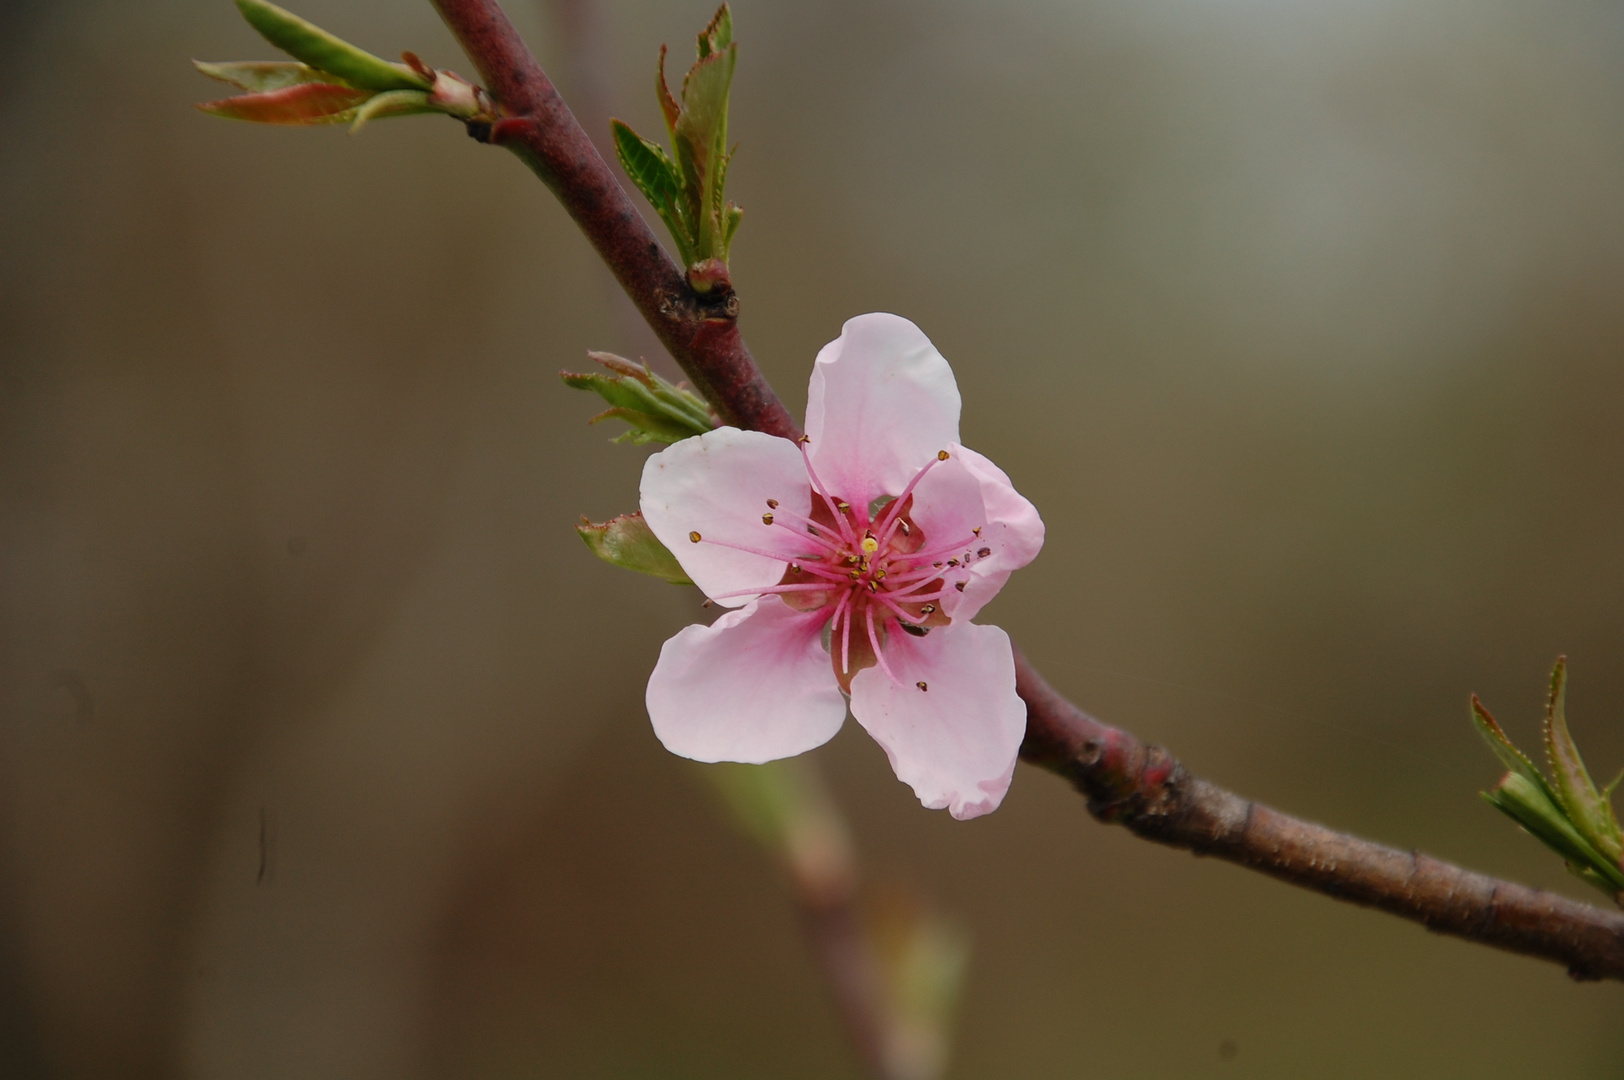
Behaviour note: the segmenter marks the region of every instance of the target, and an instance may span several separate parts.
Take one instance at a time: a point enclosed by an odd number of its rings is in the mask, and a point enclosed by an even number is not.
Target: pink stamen
[[[832,584],[848,585],[852,583],[848,572],[836,568],[820,566],[816,563],[798,561],[793,564],[801,570]]]
[[[770,586],[758,589],[750,589],[740,590],[714,595],[709,598],[716,600],[746,596],[782,593],[814,591],[832,591],[830,584],[814,583]]]
[[[902,683],[891,669],[885,658],[878,641],[874,623],[873,608],[871,605],[865,612],[867,633],[873,650],[880,667],[893,682],[900,687]]]
[[[849,673],[849,641],[852,617],[852,609],[848,606],[854,594],[848,590],[842,598],[834,617],[837,624],[839,623],[841,612],[845,611],[845,620],[841,640],[841,673]]]
[[[901,585],[927,581],[951,572],[957,568],[937,568],[928,566],[922,569],[888,573],[885,583],[888,587],[894,589]]]
[[[806,528],[805,534],[798,530],[796,535],[806,535],[809,539],[831,551],[839,551],[841,538],[838,534],[813,520],[781,509],[770,510],[774,520],[772,524],[790,528],[790,524],[778,519],[791,518],[798,524]]]
[[[954,588],[950,587],[933,593],[920,594],[902,591],[884,594],[898,600],[905,600],[911,603],[916,602],[925,602],[945,597],[958,591]]]
[[[877,595],[878,600],[886,605],[890,610],[894,612],[897,618],[905,622],[915,625],[919,625],[919,617],[908,612],[888,594],[881,594]]]
[[[855,544],[856,537],[845,517],[839,510],[836,502],[825,489],[812,466],[808,448],[810,440],[803,437],[799,444],[808,475],[814,489],[824,500],[839,527],[842,538],[848,544]]]
[[[712,544],[766,557],[781,562],[793,562],[805,556],[787,556],[778,552],[774,552],[725,541],[720,541],[704,538],[697,542]]]
[[[954,543],[941,546],[933,549],[910,553],[905,557],[913,562],[926,561],[945,554],[956,556],[963,553],[966,548],[974,549],[975,545],[980,542],[980,538],[972,534],[968,539],[962,539]]]
[[[889,539],[892,531],[900,519],[900,508],[926,473],[943,459],[934,457],[917,472],[907,485],[902,493],[886,507],[881,519],[876,524],[876,529],[883,528],[887,530],[881,540],[882,548]]]

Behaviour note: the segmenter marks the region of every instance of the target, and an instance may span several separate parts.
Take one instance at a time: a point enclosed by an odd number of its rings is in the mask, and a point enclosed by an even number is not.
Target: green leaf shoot
[[[372,119],[389,116],[422,114],[440,111],[431,100],[429,92],[421,90],[394,90],[377,93],[357,109],[349,133],[356,134]]]
[[[1572,873],[1603,891],[1624,907],[1624,842],[1609,798],[1617,780],[1599,792],[1584,766],[1567,724],[1565,713],[1566,661],[1559,657],[1551,676],[1542,732],[1554,780],[1545,777],[1526,754],[1516,747],[1474,694],[1471,702],[1473,723],[1501,763],[1509,770],[1493,788],[1483,793],[1485,799],[1560,856]]]
[[[618,120],[611,120],[611,126],[618,160],[626,173],[661,217],[679,248],[679,256],[684,266],[696,262],[693,246],[694,229],[688,219],[682,177],[673,161],[662,147],[636,134],[629,126]]]
[[[619,120],[611,121],[617,152],[623,168],[664,220],[677,246],[679,256],[687,268],[713,260],[725,266],[743,211],[725,199],[726,174],[731,156],[727,140],[727,121],[731,83],[736,65],[737,47],[734,41],[730,9],[723,3],[697,40],[697,59],[683,80],[680,96],[672,95],[664,71],[666,48],[662,45],[656,72],[656,92],[671,143],[670,152],[637,134]]]
[[[245,19],[271,43],[296,58],[292,61],[256,61],[217,63],[192,61],[200,73],[246,92],[233,97],[199,104],[198,109],[213,115],[268,124],[307,125],[350,123],[352,135],[377,118],[426,113],[442,113],[468,122],[494,119],[495,107],[486,91],[451,72],[431,69],[412,53],[403,53],[404,63],[390,63],[355,47],[266,0],[236,0]]]
[[[194,61],[193,65],[203,74],[251,93],[261,93],[279,90],[300,84],[317,83],[347,85],[336,76],[295,61],[264,61],[217,63]]]
[[[615,440],[640,444],[652,442],[674,443],[713,429],[717,424],[702,399],[687,389],[673,384],[650,371],[647,367],[608,353],[589,352],[588,356],[607,370],[603,372],[580,373],[560,372],[561,379],[570,387],[595,392],[612,407],[591,418],[591,424],[614,418],[626,421],[630,428]]]
[[[207,113],[225,118],[280,125],[312,125],[350,122],[354,117],[357,107],[371,96],[371,92],[348,86],[319,83],[302,83],[277,90],[246,94],[201,104],[196,107]]]
[[[616,566],[657,577],[674,584],[691,584],[690,580],[670,551],[660,542],[638,512],[613,518],[603,523],[593,523],[584,516],[576,527],[578,533],[589,548],[602,559]]]
[[[1566,659],[1558,659],[1552,673],[1543,736],[1557,796],[1570,821],[1590,843],[1617,863],[1624,849],[1618,824],[1611,805],[1596,788],[1584,764],[1569,730],[1565,715]]]
[[[355,86],[376,91],[403,89],[428,90],[432,82],[406,65],[388,62],[349,43],[266,0],[235,0],[245,20],[270,43],[296,59],[316,69],[336,75]]]

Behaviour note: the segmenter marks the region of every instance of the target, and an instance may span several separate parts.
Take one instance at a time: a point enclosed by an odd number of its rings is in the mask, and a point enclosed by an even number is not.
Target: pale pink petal
[[[974,549],[990,548],[990,557],[979,557],[973,562],[969,581],[957,604],[943,608],[954,618],[970,620],[999,592],[1013,571],[1029,564],[1042,548],[1046,527],[1032,503],[1018,493],[1005,473],[984,456],[967,448],[955,446],[951,451],[978,480],[988,521],[981,536],[988,542]]]
[[[641,510],[653,533],[670,549],[691,579],[704,593],[730,608],[749,602],[751,593],[779,582],[789,561],[812,552],[803,530],[763,523],[769,498],[778,502],[784,511],[805,517],[810,511],[811,491],[800,450],[793,442],[761,433],[724,427],[677,443],[646,460],[641,483]]]
[[[898,495],[917,470],[940,450],[957,441],[961,400],[951,369],[926,336],[911,322],[893,314],[875,313],[852,318],[844,326],[840,337],[820,350],[811,378],[806,421],[810,457],[828,493],[862,507],[880,495]]]
[[[852,714],[885,750],[898,778],[911,786],[925,808],[948,808],[954,818],[967,819],[995,810],[1007,792],[1026,723],[1026,708],[1016,694],[1013,656],[1008,636],[998,627],[958,623],[936,629],[923,638],[894,634],[884,653],[900,685],[875,666],[859,672],[852,681]]]
[[[690,625],[666,641],[647,687],[646,702],[657,738],[673,753],[696,760],[760,763],[802,753],[829,741],[844,721],[846,705],[821,642],[824,613],[798,614],[773,596],[726,613],[712,625]]]
[[[1014,570],[1029,563],[1041,547],[1045,527],[1032,505],[1015,491],[1005,474],[983,456],[956,444],[949,449],[949,458],[931,468],[915,486],[911,518],[924,530],[926,551],[936,551],[936,561],[945,562],[941,577],[950,586],[964,585],[964,589],[948,591],[941,599],[942,612],[957,621],[970,621],[1002,587]]]

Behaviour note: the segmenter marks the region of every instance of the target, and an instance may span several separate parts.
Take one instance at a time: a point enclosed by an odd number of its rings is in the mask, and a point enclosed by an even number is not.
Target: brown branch
[[[1192,775],[1170,753],[1093,719],[1056,693],[1017,652],[1017,689],[1029,708],[1022,758],[1069,778],[1088,798],[1090,811],[1102,821],[1124,825],[1140,837],[1228,860],[1327,895],[1401,916],[1443,933],[1564,964],[1577,979],[1624,979],[1624,915],[1464,870],[1416,852],[1402,852],[1289,817],[1235,795]],[[479,69],[507,116],[490,132],[490,141],[512,148],[541,176],[586,234],[679,363],[729,423],[792,438],[800,433],[745,349],[730,311],[701,303],[663,251],[494,0],[435,0],[436,5]]]
[[[1565,964],[1577,979],[1624,978],[1624,915],[1468,871],[1417,852],[1396,850],[1279,813],[1196,777],[1164,749],[1145,745],[1128,732],[1100,723],[1055,692],[1017,649],[1017,690],[1028,706],[1028,727],[1021,758],[1068,778],[1088,799],[1089,811],[1102,822],[1120,824],[1142,838],[1230,861],[1297,885],[1416,921],[1434,931]]]

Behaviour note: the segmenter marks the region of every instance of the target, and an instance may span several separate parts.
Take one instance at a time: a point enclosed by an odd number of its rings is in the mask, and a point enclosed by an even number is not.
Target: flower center
[[[884,496],[865,507],[852,505],[824,488],[811,463],[803,436],[801,447],[814,497],[808,517],[783,509],[778,499],[768,498],[761,520],[764,527],[792,529],[801,545],[777,585],[724,596],[774,594],[796,611],[826,613],[826,642],[838,682],[849,693],[854,673],[877,664],[899,687],[902,683],[886,660],[884,648],[894,630],[921,637],[952,621],[942,610],[942,600],[966,588],[972,565],[994,554],[981,540],[984,523],[942,544],[929,537],[912,517],[915,487],[932,468],[951,457],[945,449],[919,469],[898,497]],[[769,550],[723,541],[708,541],[697,531],[689,533],[691,543],[711,542],[780,559],[782,548]]]
[[[828,612],[827,641],[836,678],[847,692],[855,672],[876,664],[901,686],[885,657],[885,646],[891,634],[898,631],[921,637],[951,621],[942,610],[943,598],[966,587],[970,564],[993,553],[979,544],[980,525],[967,537],[951,537],[946,544],[935,543],[913,519],[914,488],[930,469],[951,457],[944,449],[918,471],[899,496],[878,498],[869,507],[853,506],[821,485],[808,456],[806,464],[814,495],[811,513],[806,518],[780,511],[776,500],[769,500],[764,524],[796,530],[805,540],[805,550],[791,562],[779,585],[769,589],[795,610]]]

